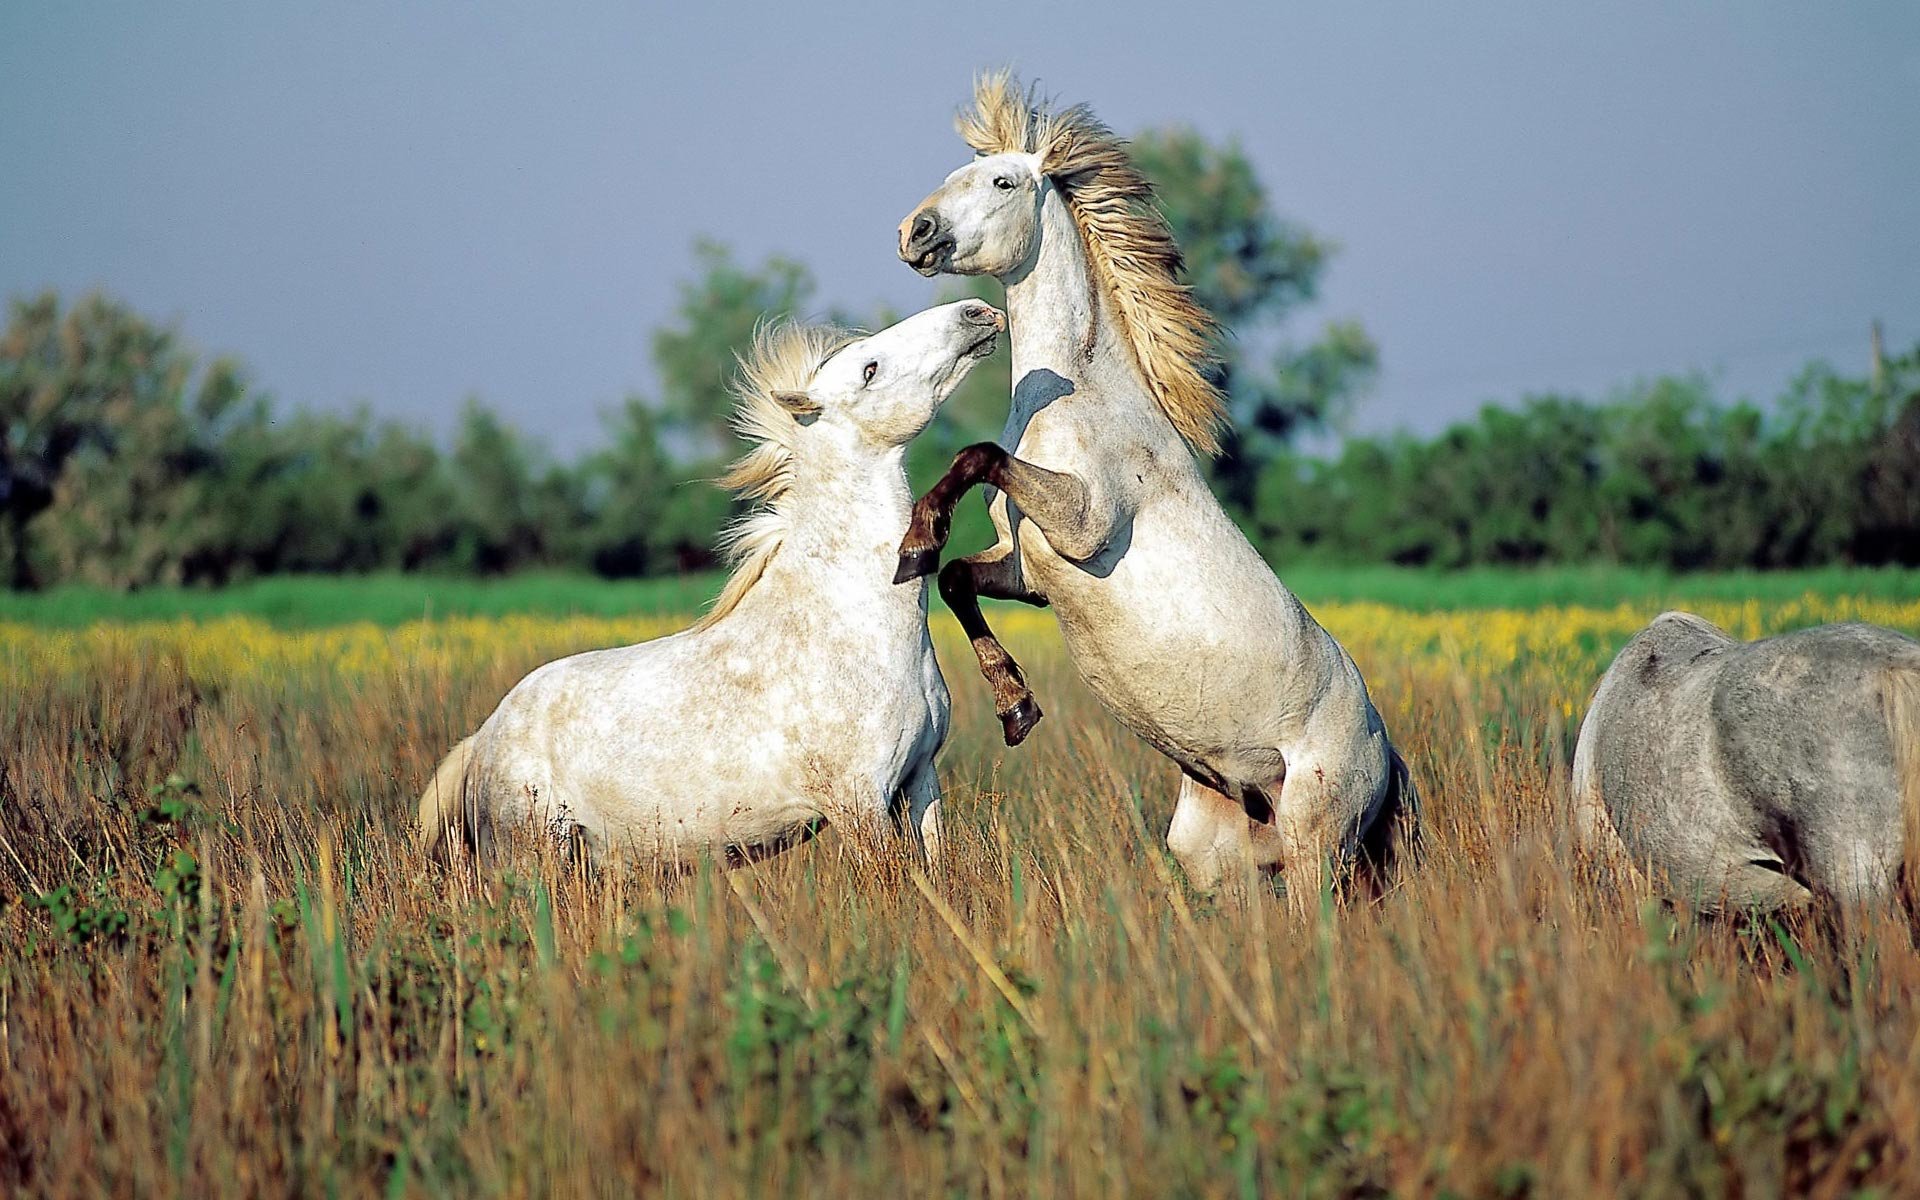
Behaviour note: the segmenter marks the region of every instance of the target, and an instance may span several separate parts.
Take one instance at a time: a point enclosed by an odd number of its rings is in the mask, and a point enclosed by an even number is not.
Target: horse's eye
[[[1002,176],[994,178],[994,186],[1002,191],[1011,190],[1016,186],[1014,180],[1009,177]]]
[[[878,365],[877,361],[873,361],[866,364],[863,370],[863,386],[871,383],[877,373]]]

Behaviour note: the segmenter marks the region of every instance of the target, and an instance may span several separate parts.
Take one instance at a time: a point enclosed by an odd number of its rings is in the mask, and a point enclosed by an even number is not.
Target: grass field
[[[247,615],[290,629],[365,621],[383,625],[450,617],[529,615],[558,617],[672,616],[694,612],[716,593],[724,576],[713,574],[612,582],[582,575],[532,573],[500,579],[398,575],[363,577],[272,577],[221,590],[157,588],[127,594],[73,586],[34,593],[0,592],[0,621],[71,628],[102,621],[123,622]],[[1301,565],[1282,572],[1289,585],[1310,604],[1375,602],[1420,612],[1509,607],[1663,605],[1794,600],[1808,595],[1894,600],[1920,598],[1920,570],[1839,568],[1803,571],[1688,575],[1620,568],[1479,569],[1444,573],[1383,566],[1343,567]]]
[[[1046,613],[1008,608],[994,614],[1049,714],[1026,747],[1006,751],[963,640],[943,614],[935,633],[955,699],[955,731],[942,759],[950,858],[924,887],[904,854],[874,859],[827,835],[751,871],[582,878],[541,857],[516,858],[479,880],[425,868],[407,850],[408,810],[436,760],[528,667],[562,653],[674,629],[703,594],[550,580],[461,588],[295,581],[229,594],[14,599],[0,619],[0,835],[0,1195],[670,1195],[1908,1195],[1920,1190],[1920,963],[1910,926],[1891,920],[1846,943],[1811,925],[1712,923],[1582,879],[1567,845],[1564,778],[1574,729],[1598,670],[1642,620],[1682,599],[1743,635],[1844,618],[1920,631],[1920,592],[1911,575],[1669,580],[1567,573],[1516,580],[1353,573],[1299,584],[1360,664],[1428,799],[1425,862],[1378,904],[1319,897],[1302,917],[1268,884],[1247,904],[1190,894],[1162,850],[1174,770],[1105,716],[1072,674]],[[406,622],[430,596],[436,620]]]

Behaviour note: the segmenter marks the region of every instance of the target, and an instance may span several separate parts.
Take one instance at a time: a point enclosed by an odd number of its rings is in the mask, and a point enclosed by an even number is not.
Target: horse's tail
[[[1596,870],[1628,863],[1629,856],[1603,800],[1600,783],[1597,742],[1601,720],[1601,703],[1608,698],[1607,680],[1603,680],[1591,700],[1577,736],[1569,785],[1570,817],[1576,855],[1585,869]]]
[[[1888,672],[1885,691],[1886,711],[1903,818],[1904,855],[1902,859],[1909,889],[1916,904],[1920,906],[1920,661],[1896,664]]]
[[[474,738],[470,736],[456,744],[440,763],[421,798],[418,807],[418,827],[415,834],[416,850],[423,856],[445,855],[449,837],[464,833],[465,799],[468,787],[468,773]]]
[[[1418,862],[1421,843],[1420,816],[1421,798],[1408,766],[1397,750],[1389,746],[1388,778],[1385,793],[1370,823],[1361,834],[1356,872],[1361,883],[1375,896],[1382,895],[1393,885],[1400,872]]]

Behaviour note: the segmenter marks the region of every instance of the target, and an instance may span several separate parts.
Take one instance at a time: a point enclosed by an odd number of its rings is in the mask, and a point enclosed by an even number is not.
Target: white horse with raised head
[[[1877,901],[1891,894],[1920,816],[1920,641],[1872,625],[1839,623],[1743,643],[1692,613],[1664,613],[1628,642],[1605,673],[1581,726],[1572,772],[1576,823],[1583,845],[1603,860],[1622,851],[1667,896],[1710,910],[1768,910],[1801,905],[1820,894],[1850,905]]]
[[[937,852],[940,794],[934,761],[948,730],[949,699],[928,632],[926,589],[893,584],[897,544],[908,522],[911,499],[903,467],[904,449],[1005,327],[1005,315],[985,303],[965,301],[928,310],[869,337],[791,323],[764,329],[741,363],[736,424],[754,445],[721,482],[761,507],[731,533],[737,568],[711,610],[688,630],[641,644],[580,654],[539,667],[512,689],[488,719],[444,760],[419,803],[419,847],[431,852],[457,831],[482,851],[505,829],[524,829],[580,849],[592,863],[623,857],[682,863],[705,857],[755,859],[806,839],[825,822],[881,831],[890,819],[908,827],[930,855]]]
[[[994,275],[1006,285],[1015,385],[1002,441],[970,446],[919,504],[901,550],[901,580],[934,572],[955,501],[974,484],[987,484],[996,545],[940,569],[939,586],[970,636],[1012,746],[1041,715],[1020,670],[981,619],[978,595],[1052,606],[1078,670],[1111,713],[1180,766],[1183,776],[1167,842],[1194,883],[1206,888],[1247,861],[1286,868],[1296,894],[1309,892],[1327,855],[1378,862],[1390,853],[1394,828],[1418,800],[1355,663],[1276,577],[1210,492],[1194,453],[1214,453],[1225,404],[1205,374],[1214,324],[1178,281],[1179,251],[1125,145],[1082,106],[1053,111],[1003,73],[981,79],[958,130],[980,157],[950,174],[900,225],[900,256],[923,274]]]

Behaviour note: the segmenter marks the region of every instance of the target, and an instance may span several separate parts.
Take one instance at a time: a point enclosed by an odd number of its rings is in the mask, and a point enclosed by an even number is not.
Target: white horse
[[[523,827],[579,848],[594,863],[627,856],[684,864],[708,855],[750,860],[798,844],[827,822],[874,830],[904,821],[930,857],[937,852],[940,796],[934,761],[948,730],[949,698],[927,629],[926,588],[899,588],[890,579],[912,499],[903,469],[904,450],[1005,327],[1005,315],[980,301],[965,301],[927,310],[871,337],[794,324],[763,330],[741,364],[736,425],[755,444],[721,482],[762,506],[731,533],[737,568],[710,612],[687,631],[637,645],[580,654],[539,667],[512,689],[478,731],[449,753],[420,801],[419,847],[432,852],[456,829],[483,851],[503,828]]]
[[[1572,772],[1576,822],[1584,846],[1603,860],[1622,851],[1668,895],[1709,909],[1768,910],[1804,904],[1819,893],[1852,905],[1885,898],[1893,890],[1912,822],[1920,821],[1920,643],[1892,631],[1860,623],[1822,626],[1744,644],[1691,613],[1670,612],[1656,619],[1625,646],[1603,677],[1581,728]]]
[[[1353,661],[1277,578],[1211,494],[1193,452],[1214,453],[1225,404],[1204,374],[1214,325],[1177,279],[1179,252],[1125,146],[1083,106],[1052,112],[1003,73],[982,79],[958,130],[981,157],[952,173],[900,226],[900,256],[922,273],[991,274],[1004,282],[1012,334],[1014,394],[1002,441],[967,447],[946,477],[916,505],[897,577],[908,580],[935,570],[954,504],[971,485],[987,483],[997,544],[940,570],[940,588],[969,634],[1001,715],[1007,744],[1018,744],[1041,714],[1019,669],[982,620],[977,595],[1053,606],[1077,668],[1109,711],[1183,769],[1168,844],[1193,881],[1208,888],[1245,861],[1286,867],[1299,895],[1310,892],[1326,854],[1377,862],[1389,853],[1396,818],[1412,818],[1418,798]]]

